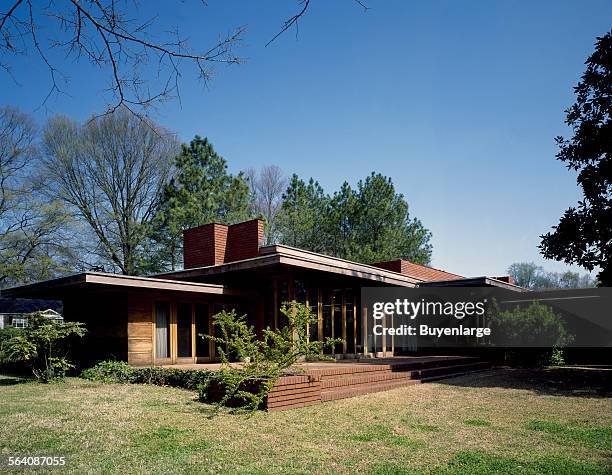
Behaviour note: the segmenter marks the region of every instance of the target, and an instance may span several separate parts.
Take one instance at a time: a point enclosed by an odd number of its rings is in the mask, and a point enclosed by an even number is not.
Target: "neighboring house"
[[[360,287],[387,286],[415,287],[430,286],[492,286],[521,291],[508,277],[466,277],[399,259],[372,265],[362,264],[282,245],[262,246],[264,224],[260,219],[229,226],[213,223],[184,231],[184,270],[148,277],[138,277],[90,272],[4,290],[3,294],[14,297],[49,298],[62,300],[64,318],[84,322],[89,330],[82,344],[82,358],[92,360],[113,357],[124,360],[133,365],[192,363],[215,361],[217,357],[215,343],[196,336],[202,333],[213,334],[211,316],[223,309],[234,308],[248,316],[248,320],[260,333],[264,328],[284,326],[283,317],[279,310],[282,301],[296,300],[309,306],[318,317],[318,322],[309,329],[309,338],[341,337],[345,342],[332,350],[337,357],[348,358],[366,355],[379,355],[387,356],[404,352],[408,348],[396,348],[393,338],[378,343],[367,338],[368,326],[360,300]]]
[[[47,318],[54,320],[63,320],[62,313],[62,305],[61,301],[35,299],[13,298],[0,298],[0,329],[11,326],[17,328],[26,328],[28,317],[31,313],[38,312]]]

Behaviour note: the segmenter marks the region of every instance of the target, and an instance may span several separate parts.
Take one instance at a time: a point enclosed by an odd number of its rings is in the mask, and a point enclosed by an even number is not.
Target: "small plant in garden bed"
[[[309,341],[307,337],[307,329],[309,325],[316,322],[317,318],[306,305],[294,301],[282,303],[280,311],[289,324],[281,329],[272,330],[267,327],[263,332],[263,339],[258,339],[254,327],[248,324],[245,315],[238,316],[235,311],[218,313],[212,318],[218,336],[200,335],[217,343],[222,365],[221,369],[213,373],[207,382],[199,388],[200,400],[207,402],[216,402],[219,406],[242,407],[253,410],[263,407],[266,397],[278,379],[285,374],[286,370],[302,359],[310,358],[329,359],[322,356],[323,350],[343,341],[339,339],[328,338],[324,341]],[[243,363],[239,365],[229,365],[232,358],[240,359]]]

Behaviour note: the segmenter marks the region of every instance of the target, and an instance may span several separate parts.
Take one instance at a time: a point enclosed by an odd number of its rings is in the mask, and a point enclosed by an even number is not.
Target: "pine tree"
[[[175,174],[163,191],[161,202],[149,234],[150,238],[149,267],[150,272],[180,268],[182,252],[182,230],[212,222],[231,224],[249,219],[248,209],[249,189],[241,173],[235,176],[228,173],[226,160],[216,153],[208,139],[197,136],[187,145],[182,145],[181,153],[175,159]]]

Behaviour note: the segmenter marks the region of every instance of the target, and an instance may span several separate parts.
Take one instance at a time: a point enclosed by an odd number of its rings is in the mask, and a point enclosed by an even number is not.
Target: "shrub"
[[[564,353],[562,349],[557,347],[553,347],[551,352],[549,361],[549,365],[554,366],[561,366],[565,365],[565,362]]]
[[[509,310],[501,311],[493,298],[489,314],[491,318],[490,326],[493,337],[492,341],[495,346],[506,348],[504,358],[507,364],[519,366],[543,366],[551,363],[551,352],[555,357],[562,356],[561,348],[572,341],[573,337],[567,330],[563,318],[555,313],[549,306],[540,303],[535,300],[526,306],[518,306]]]
[[[21,331],[20,329],[12,327],[7,327],[0,330],[0,364],[8,363],[12,361],[7,352],[8,347],[7,345],[8,341],[14,337],[19,335]]]
[[[103,361],[98,363],[93,367],[86,369],[81,373],[81,377],[88,380],[106,383],[126,383],[130,382],[130,376],[132,368],[126,363],[122,361]]]
[[[331,347],[343,340],[327,338],[324,342],[307,340],[307,327],[318,319],[306,305],[294,301],[283,303],[280,310],[289,324],[281,329],[272,330],[268,328],[263,331],[263,339],[258,339],[254,326],[248,325],[246,315],[238,316],[234,310],[230,312],[223,311],[213,316],[213,323],[219,336],[199,335],[217,342],[222,365],[221,370],[214,372],[206,383],[199,387],[199,399],[206,402],[215,402],[220,406],[243,407],[254,411],[263,406],[266,397],[276,381],[290,367],[301,359],[310,358],[327,359],[322,356],[324,348]],[[238,358],[244,362],[237,365],[230,365],[230,357]]]
[[[208,380],[210,372],[198,370],[184,370],[175,368],[153,367],[132,367],[122,361],[103,361],[98,363],[94,366],[85,370],[81,373],[81,377],[88,380],[106,383],[122,383],[149,384],[182,388],[190,390],[196,390]]]
[[[47,319],[39,313],[35,313],[28,316],[28,326],[10,339],[4,345],[7,356],[13,361],[22,361],[30,366],[35,377],[41,382],[50,382],[51,380],[63,378],[68,370],[75,367],[66,357],[68,345],[71,338],[76,337],[81,337],[87,332],[82,323],[74,322],[65,322]]]

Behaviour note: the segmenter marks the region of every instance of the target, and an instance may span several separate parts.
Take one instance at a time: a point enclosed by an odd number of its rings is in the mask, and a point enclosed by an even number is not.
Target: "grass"
[[[67,460],[66,470],[73,473],[270,473],[479,474],[492,473],[603,474],[612,472],[612,401],[604,378],[584,393],[568,384],[558,384],[564,373],[498,371],[368,395],[285,412],[249,415],[214,414],[211,407],[197,402],[194,393],[180,389],[141,385],[106,385],[70,378],[65,383],[44,385],[8,378],[0,379],[0,454],[4,465],[9,455],[65,455]]]
[[[471,426],[482,427],[490,427],[491,423],[488,421],[481,419],[468,419],[464,421],[464,424]]]

